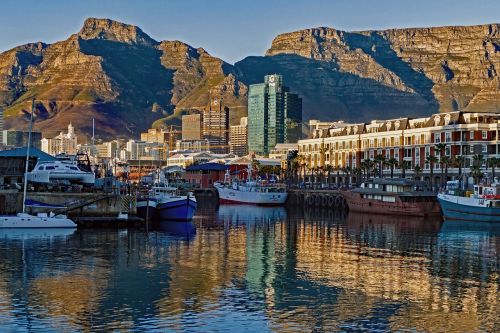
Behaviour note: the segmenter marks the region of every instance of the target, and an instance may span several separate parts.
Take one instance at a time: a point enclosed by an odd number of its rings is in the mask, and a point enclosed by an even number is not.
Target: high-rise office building
[[[248,118],[243,116],[240,120],[240,124],[236,125],[230,126],[230,139],[229,143],[230,147],[230,153],[240,156],[244,156],[248,154],[248,133],[247,129],[248,125]]]
[[[3,110],[0,106],[0,146],[4,145],[3,144]]]
[[[229,141],[229,108],[224,106],[221,99],[217,96],[212,96],[209,107],[203,112],[203,138],[209,141],[210,150],[214,153],[227,153],[229,149],[228,145]]]
[[[26,147],[28,143],[29,131],[6,130],[2,130],[2,142],[0,142],[4,147],[9,148]],[[32,131],[31,136],[31,145],[39,149],[41,148],[42,133],[37,131]]]
[[[203,135],[203,115],[200,113],[195,113],[182,116],[182,140],[201,140]]]
[[[265,76],[265,83],[250,85],[248,96],[248,145],[249,151],[259,154],[267,155],[271,149],[279,143],[287,143],[296,142],[301,138],[302,116],[302,99],[296,94],[290,92],[288,87],[283,85],[283,76],[276,74]]]

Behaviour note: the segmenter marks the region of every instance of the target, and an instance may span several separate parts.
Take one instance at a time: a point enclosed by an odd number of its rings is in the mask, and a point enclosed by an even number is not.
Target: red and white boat
[[[224,182],[216,182],[214,185],[218,193],[220,203],[246,204],[272,206],[283,206],[287,198],[286,186],[272,181],[253,180],[250,178],[245,181],[236,181],[232,182],[228,171],[226,173]]]

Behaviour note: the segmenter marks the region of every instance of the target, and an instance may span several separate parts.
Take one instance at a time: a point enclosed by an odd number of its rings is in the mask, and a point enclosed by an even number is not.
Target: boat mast
[[[28,180],[27,182],[30,152],[31,140],[31,136],[33,119],[34,107],[34,99],[32,99],[30,118],[29,127],[28,140],[26,156],[25,168],[24,179],[23,198],[22,213],[25,213],[26,207],[27,186]]]

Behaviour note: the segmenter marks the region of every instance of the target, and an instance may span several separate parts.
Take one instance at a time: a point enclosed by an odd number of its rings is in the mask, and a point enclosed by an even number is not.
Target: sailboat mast
[[[30,155],[31,141],[31,136],[33,120],[34,106],[34,99],[32,99],[29,127],[28,140],[26,156],[25,168],[24,179],[23,198],[22,213],[25,213],[26,207],[27,186],[28,180],[27,181],[28,173],[29,159]]]

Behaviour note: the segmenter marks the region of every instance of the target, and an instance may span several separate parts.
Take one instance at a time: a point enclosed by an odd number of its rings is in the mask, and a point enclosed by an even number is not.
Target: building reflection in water
[[[357,214],[342,215],[327,211],[240,206],[234,205],[199,211],[195,219],[196,233],[188,237],[174,233],[153,232],[146,236],[143,232],[88,231],[53,237],[20,238],[0,233],[0,324],[16,328],[52,326],[57,330],[144,330],[148,329],[209,331],[229,327],[233,330],[275,331],[404,330],[437,332],[494,331],[499,325],[499,282],[498,267],[500,250],[498,227],[443,223],[437,220],[386,217]]]

